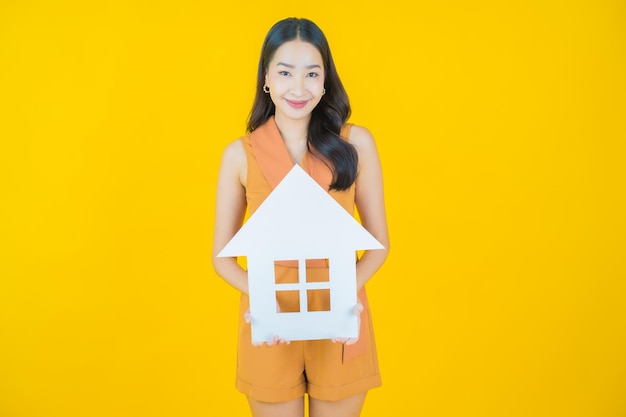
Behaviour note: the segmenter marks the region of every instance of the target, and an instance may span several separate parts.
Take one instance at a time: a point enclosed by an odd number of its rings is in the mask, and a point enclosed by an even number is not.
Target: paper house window
[[[313,278],[307,273],[306,260],[297,260],[293,263],[297,265],[297,274],[290,274],[286,277],[279,275],[276,269],[276,266],[284,262],[275,262],[275,288],[276,294],[277,313],[290,313],[330,311],[330,275],[327,274]],[[329,259],[315,259],[314,262],[329,265]]]
[[[353,311],[357,303],[356,286],[356,250],[383,249],[382,245],[367,231],[299,166],[295,165],[217,256],[246,256],[247,260],[252,334],[252,342],[261,342],[270,340],[276,335],[289,340],[311,340],[358,336],[359,322]],[[327,259],[328,280],[323,282],[307,282],[306,260]],[[296,282],[276,284],[276,271],[281,260],[298,261],[292,266],[298,269]],[[297,304],[278,313],[275,300],[283,292],[296,291]],[[329,295],[330,305],[320,306],[313,301],[321,295]]]

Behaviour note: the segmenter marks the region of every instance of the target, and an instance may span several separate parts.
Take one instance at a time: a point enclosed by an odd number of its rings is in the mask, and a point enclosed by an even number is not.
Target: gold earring
[[[323,89],[323,91],[322,95],[325,95],[326,93],[326,89]]]
[[[269,93],[270,91],[269,87],[268,87],[266,83],[263,87],[263,92],[265,93]]]

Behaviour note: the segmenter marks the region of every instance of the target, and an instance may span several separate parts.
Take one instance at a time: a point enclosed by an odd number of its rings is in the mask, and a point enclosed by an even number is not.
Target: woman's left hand
[[[347,345],[351,345],[357,342],[359,338],[358,335],[357,337],[351,338],[334,338],[330,340],[334,343],[344,343]],[[360,314],[363,310],[364,309],[363,305],[359,302],[358,302],[354,309],[354,313],[359,319],[360,321]]]

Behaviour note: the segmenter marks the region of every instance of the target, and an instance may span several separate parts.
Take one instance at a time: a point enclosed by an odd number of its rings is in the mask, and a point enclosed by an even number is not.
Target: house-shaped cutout
[[[261,342],[270,340],[276,335],[288,340],[310,340],[358,336],[359,322],[353,311],[357,303],[356,278],[356,250],[383,249],[382,245],[299,166],[295,165],[218,255],[222,257],[247,256],[250,303],[250,314],[252,318],[252,342]],[[279,284],[275,282],[274,262],[279,260],[296,260],[298,264],[299,278],[297,283]],[[328,282],[306,282],[306,259],[327,259],[329,268]],[[276,291],[300,291],[300,312],[278,312],[276,308]],[[330,311],[307,311],[307,290],[321,290],[330,291]]]

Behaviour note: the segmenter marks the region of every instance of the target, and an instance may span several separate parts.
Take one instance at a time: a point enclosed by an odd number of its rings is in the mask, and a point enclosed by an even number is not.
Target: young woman
[[[367,390],[381,385],[376,352],[364,285],[381,266],[387,257],[389,242],[384,204],[381,168],[374,140],[368,129],[346,123],[350,113],[348,97],[337,74],[327,41],[321,30],[311,20],[290,18],[274,24],[265,38],[259,63],[256,95],[248,124],[249,135],[229,144],[223,154],[218,180],[213,252],[213,263],[216,273],[241,292],[240,312],[241,316],[238,349],[237,389],[246,395],[254,416],[304,417],[304,394],[309,396],[310,417],[335,416],[359,416]],[[295,163],[300,164],[316,181],[326,188],[334,199],[352,214],[356,204],[362,224],[386,249],[365,252],[357,262],[357,282],[359,303],[354,314],[360,314],[360,338],[290,342],[278,337],[260,346],[252,344],[249,321],[247,272],[239,266],[235,258],[215,257],[241,227],[246,209],[252,214]],[[307,274],[320,280],[329,275],[327,265],[314,260],[307,263]],[[275,268],[277,282],[297,275],[297,269],[287,262],[278,262]],[[289,311],[294,301],[286,291],[277,299],[280,310]],[[327,294],[308,301],[323,308],[330,303]]]

